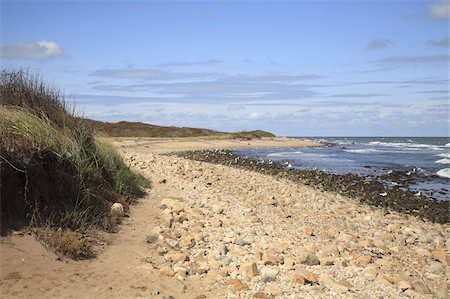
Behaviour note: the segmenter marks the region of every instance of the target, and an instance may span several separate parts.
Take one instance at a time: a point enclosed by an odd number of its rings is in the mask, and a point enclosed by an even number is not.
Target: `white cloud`
[[[431,17],[438,19],[445,19],[449,18],[450,14],[450,0],[437,0],[437,1],[430,5],[430,13]]]
[[[44,40],[33,42],[24,42],[16,44],[11,45],[7,45],[1,46],[0,51],[0,57],[7,59],[22,59],[43,60],[63,55],[63,51],[62,47],[55,42]]]

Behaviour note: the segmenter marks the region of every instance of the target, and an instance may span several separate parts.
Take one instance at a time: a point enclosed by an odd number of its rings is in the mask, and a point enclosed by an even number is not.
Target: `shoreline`
[[[174,153],[174,155],[192,160],[205,162],[246,169],[257,172],[291,180],[297,183],[305,185],[311,185],[323,191],[336,193],[353,198],[359,198],[361,204],[367,204],[382,209],[392,210],[409,215],[416,216],[436,223],[447,224],[450,222],[449,216],[449,201],[439,201],[421,196],[416,196],[414,192],[410,191],[406,191],[399,188],[386,188],[380,180],[376,179],[367,180],[363,177],[356,174],[336,174],[328,173],[318,170],[307,170],[291,169],[277,162],[270,162],[240,156],[231,151],[225,150],[205,150],[201,151],[189,151]]]
[[[258,139],[245,140],[243,139],[220,139],[216,137],[186,137],[182,138],[105,138],[118,147],[123,148],[129,146],[137,147],[142,152],[164,153],[191,150],[222,149],[227,149],[231,150],[249,148],[270,148],[293,147],[316,147],[327,146],[327,144],[312,141],[305,139],[300,139],[285,137],[266,137]]]
[[[354,198],[319,189],[313,184],[305,185],[281,176],[265,174],[247,169],[186,159],[173,154],[158,154],[144,144],[136,145],[131,142],[118,147],[128,164],[151,180],[153,186],[147,198],[130,207],[130,217],[125,219],[118,233],[110,235],[111,239],[96,259],[85,261],[61,261],[30,236],[9,236],[0,243],[2,255],[1,293],[5,298],[14,297],[46,296],[64,298],[75,298],[94,295],[101,298],[145,297],[159,299],[164,295],[179,298],[346,298],[380,297],[447,298],[450,280],[447,269],[450,263],[448,234],[450,230],[449,225],[424,221],[416,217],[396,212],[386,213],[381,209],[362,204]],[[252,163],[254,168],[262,165]]]

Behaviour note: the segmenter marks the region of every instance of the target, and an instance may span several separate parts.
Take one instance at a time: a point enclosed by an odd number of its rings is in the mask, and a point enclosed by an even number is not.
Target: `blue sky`
[[[1,59],[3,68],[27,68],[41,72],[44,80],[62,89],[69,100],[73,100],[86,117],[107,121],[129,120],[164,125],[203,127],[229,131],[264,129],[280,135],[299,136],[449,136],[449,0],[395,1],[203,1],[199,2],[177,1],[3,1],[1,5]]]

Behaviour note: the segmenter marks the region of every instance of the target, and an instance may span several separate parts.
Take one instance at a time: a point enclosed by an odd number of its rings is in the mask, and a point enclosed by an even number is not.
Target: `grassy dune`
[[[129,169],[113,146],[97,138],[90,123],[78,117],[68,110],[60,93],[44,84],[39,77],[22,72],[14,72],[2,71],[0,78],[0,157],[1,232],[3,236],[13,229],[18,229],[30,225],[46,243],[63,253],[75,257],[88,257],[92,254],[87,243],[81,236],[87,230],[94,227],[109,230],[113,230],[119,219],[110,213],[110,206],[115,202],[120,202],[126,207],[144,193],[144,188],[149,187],[149,183],[145,178]]]
[[[260,130],[236,132],[231,133],[199,128],[180,127],[168,126],[160,126],[138,122],[131,122],[123,121],[116,123],[103,122],[91,120],[88,120],[91,124],[100,135],[107,137],[156,137],[160,138],[169,137],[211,137],[225,139],[250,139],[266,137],[276,137],[271,133]]]

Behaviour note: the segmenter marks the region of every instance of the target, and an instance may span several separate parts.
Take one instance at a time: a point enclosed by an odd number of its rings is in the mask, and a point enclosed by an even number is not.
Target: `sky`
[[[354,1],[140,1],[0,1],[1,16],[0,53],[2,69],[13,70],[23,68],[40,73],[45,81],[63,91],[68,101],[75,104],[78,112],[89,118],[105,121],[137,121],[155,124],[209,128],[226,131],[263,129],[281,136],[449,136],[449,24],[450,0]]]

